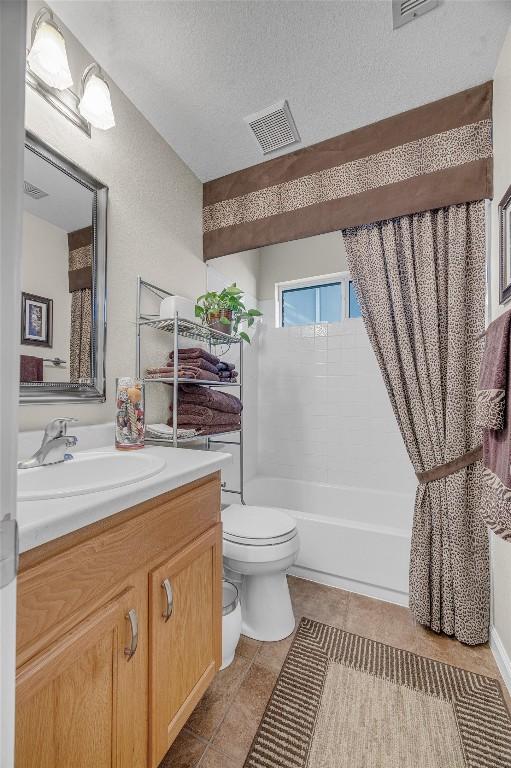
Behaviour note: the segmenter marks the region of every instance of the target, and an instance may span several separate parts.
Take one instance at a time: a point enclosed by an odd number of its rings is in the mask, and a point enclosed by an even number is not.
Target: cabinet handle
[[[165,609],[162,614],[162,615],[166,623],[169,620],[173,612],[173,593],[172,586],[169,579],[166,578],[162,581],[161,586],[165,593],[166,603]]]
[[[130,609],[126,617],[130,624],[131,638],[130,645],[125,647],[124,653],[128,661],[132,658],[135,653],[137,649],[138,643],[138,619],[137,614],[135,609]]]

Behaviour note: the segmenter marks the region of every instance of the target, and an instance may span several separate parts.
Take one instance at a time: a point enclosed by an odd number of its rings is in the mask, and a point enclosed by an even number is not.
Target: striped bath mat
[[[343,631],[309,619],[302,619],[245,763],[247,768],[511,768],[511,719],[497,680],[480,675]]]

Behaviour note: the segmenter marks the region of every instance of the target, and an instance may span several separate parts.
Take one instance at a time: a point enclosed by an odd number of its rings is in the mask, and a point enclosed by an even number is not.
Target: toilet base
[[[285,572],[276,573],[249,575],[244,575],[241,590],[242,634],[254,639],[262,641],[279,641],[291,635],[295,628],[295,621]]]

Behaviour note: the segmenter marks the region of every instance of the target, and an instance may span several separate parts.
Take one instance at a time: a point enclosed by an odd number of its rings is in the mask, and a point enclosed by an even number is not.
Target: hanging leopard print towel
[[[506,539],[511,539],[511,409],[506,402],[511,395],[511,309],[492,322],[487,330],[485,349],[481,365],[476,405],[478,426],[483,427],[483,479],[484,485],[481,500],[481,512],[488,526],[498,535]]]

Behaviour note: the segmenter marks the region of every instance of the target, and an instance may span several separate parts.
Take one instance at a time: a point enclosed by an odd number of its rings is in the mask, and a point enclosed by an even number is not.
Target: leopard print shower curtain
[[[82,379],[91,379],[91,350],[92,328],[92,290],[88,287],[72,290],[71,307],[70,350],[70,382],[75,383]],[[69,251],[69,271],[81,270],[92,267],[92,242]]]
[[[414,470],[419,474],[458,458],[479,444],[481,437],[474,414],[481,349],[480,335],[484,327],[485,285],[485,202],[481,201],[451,206],[343,230],[349,265],[357,290],[366,327]],[[488,640],[490,581],[488,531],[478,512],[481,489],[481,465],[478,461],[443,478],[419,483],[416,495],[410,560],[409,605],[417,621],[437,632],[443,632],[471,645]]]

